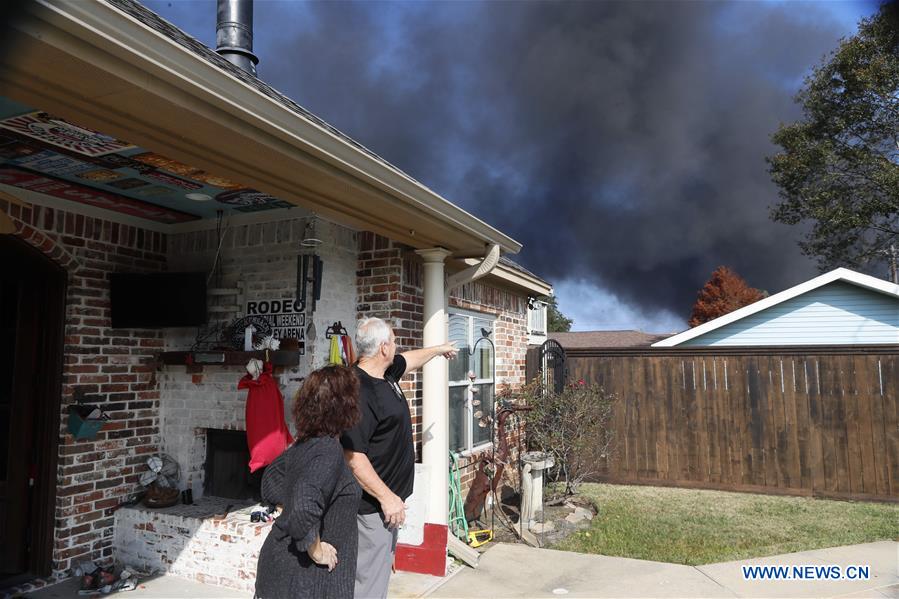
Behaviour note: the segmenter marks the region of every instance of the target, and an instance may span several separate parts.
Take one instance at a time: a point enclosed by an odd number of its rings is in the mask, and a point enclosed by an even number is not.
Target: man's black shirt
[[[357,366],[353,368],[360,380],[359,408],[361,415],[359,423],[341,436],[341,443],[345,449],[366,454],[375,471],[390,490],[404,500],[412,494],[415,462],[411,417],[407,402],[397,383],[406,371],[406,362],[402,355],[397,354],[392,365],[386,371],[383,379],[374,378]],[[380,513],[380,504],[377,499],[363,491],[358,514]]]

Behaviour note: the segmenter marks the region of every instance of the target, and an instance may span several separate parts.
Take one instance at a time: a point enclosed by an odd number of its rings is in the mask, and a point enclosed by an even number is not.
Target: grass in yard
[[[589,529],[571,535],[553,548],[563,550],[692,565],[697,565],[897,538],[899,534],[899,504],[867,503],[671,488],[598,484],[583,484],[580,494],[593,501],[599,510]]]

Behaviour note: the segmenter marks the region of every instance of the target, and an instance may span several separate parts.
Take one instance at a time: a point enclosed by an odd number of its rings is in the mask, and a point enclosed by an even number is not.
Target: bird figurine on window
[[[492,331],[482,327],[480,330],[483,337],[488,337],[491,335]]]

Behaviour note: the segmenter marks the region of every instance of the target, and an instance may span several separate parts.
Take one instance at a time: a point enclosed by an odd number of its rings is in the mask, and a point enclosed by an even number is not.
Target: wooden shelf
[[[193,368],[206,366],[245,366],[250,359],[254,358],[265,360],[265,350],[253,351],[240,351],[226,350],[224,351],[191,351],[163,352],[158,355],[158,363],[164,365],[174,365],[187,366]],[[300,362],[300,351],[277,350],[268,352],[269,358],[273,366],[297,366]]]

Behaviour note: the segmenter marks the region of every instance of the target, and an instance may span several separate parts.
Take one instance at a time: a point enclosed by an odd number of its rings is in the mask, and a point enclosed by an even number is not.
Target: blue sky
[[[516,260],[555,284],[561,310],[575,320],[575,330],[640,329],[649,332],[683,330],[695,293],[719,264],[732,267],[752,285],[773,293],[817,274],[814,262],[797,250],[802,231],[770,222],[768,211],[778,194],[767,173],[765,157],[776,151],[769,140],[779,123],[795,120],[801,114],[792,99],[806,74],[846,36],[854,34],[858,19],[876,13],[876,2],[308,2],[256,0],[255,46],[260,77],[450,200],[526,244]],[[144,1],[150,8],[210,46],[214,44],[215,6],[214,0]]]

